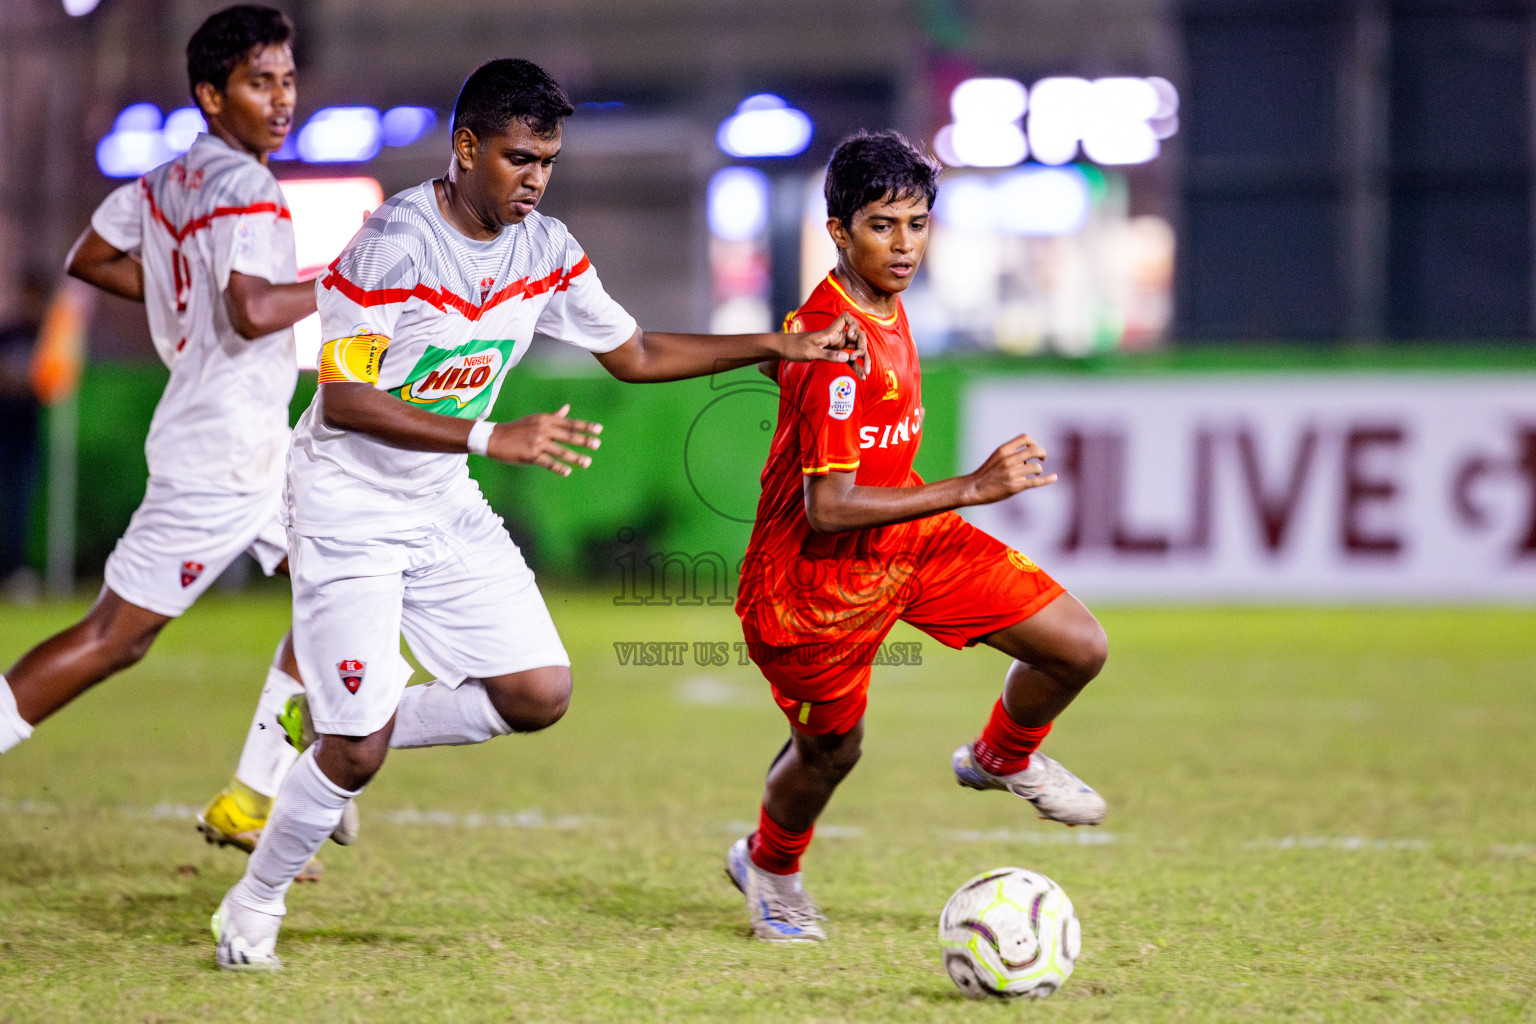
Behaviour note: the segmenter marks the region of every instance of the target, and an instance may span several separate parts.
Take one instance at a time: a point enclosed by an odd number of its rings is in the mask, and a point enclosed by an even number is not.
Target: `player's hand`
[[[567,403],[554,413],[536,414],[496,425],[487,445],[487,455],[503,463],[537,465],[563,476],[569,476],[573,468],[590,466],[592,457],[566,446],[595,450],[599,448],[602,425],[566,418],[571,406]]]
[[[865,334],[852,314],[844,313],[824,330],[781,335],[783,339],[781,358],[792,361],[807,361],[818,360],[851,363],[857,377],[864,380],[871,364]]]
[[[968,505],[989,504],[1008,498],[1024,490],[1043,486],[1056,482],[1057,474],[1045,474],[1043,463],[1047,453],[1031,436],[1022,434],[1007,442],[994,451],[982,465],[968,477]]]

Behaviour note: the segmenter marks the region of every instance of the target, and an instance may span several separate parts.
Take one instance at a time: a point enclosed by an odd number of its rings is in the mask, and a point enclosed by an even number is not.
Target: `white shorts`
[[[241,553],[248,551],[270,577],[287,555],[287,535],[278,517],[281,500],[281,486],[249,494],[195,491],[183,483],[150,478],[144,498],[105,565],[105,584],[125,601],[173,619],[185,612]]]
[[[483,502],[433,525],[361,540],[309,537],[290,532],[294,646],[317,732],[361,737],[380,730],[394,716],[411,670],[400,654],[401,634],[424,667],[448,685],[546,666],[569,666],[569,659],[529,568],[498,517]]]

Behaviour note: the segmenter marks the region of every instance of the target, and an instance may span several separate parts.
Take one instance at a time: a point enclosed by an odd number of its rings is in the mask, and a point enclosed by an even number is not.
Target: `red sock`
[[[1052,723],[1037,727],[1020,726],[1010,717],[1000,698],[994,706],[991,716],[980,737],[973,746],[973,755],[978,765],[993,775],[1004,776],[1017,773],[1028,767],[1030,755],[1039,747],[1052,728]]]
[[[777,875],[793,874],[800,871],[800,857],[811,843],[814,827],[798,833],[789,831],[772,820],[765,807],[760,809],[759,828],[749,839],[749,850],[753,863],[761,869]]]

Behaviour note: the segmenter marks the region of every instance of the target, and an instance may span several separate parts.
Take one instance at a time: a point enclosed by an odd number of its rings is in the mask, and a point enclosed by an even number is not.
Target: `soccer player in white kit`
[[[68,272],[111,293],[144,303],[156,351],[171,371],[145,443],[150,475],[143,502],[105,565],[105,586],[84,620],[28,651],[0,680],[0,752],[31,736],[32,727],[92,685],[139,661],[166,623],[184,613],[234,559],[248,550],[269,575],[285,567],[288,540],[278,517],[289,433],[288,410],[297,376],[292,325],[315,310],[314,283],[296,283],[295,249],[290,213],[266,161],[290,132],[295,101],[292,25],[275,9],[247,5],[226,9],[208,18],[187,44],[190,88],[209,125],[186,153],[107,196],[69,256]],[[287,636],[276,653],[232,787],[210,803],[201,824],[208,837],[251,849],[281,777],[296,757],[275,717],[301,688]]]
[[[718,337],[647,332],[606,293],[589,261],[564,225],[533,210],[545,190],[571,106],[558,85],[530,61],[497,59],[469,75],[454,106],[451,163],[446,176],[400,193],[380,206],[320,281],[319,302],[323,339],[319,393],[295,430],[289,459],[288,510],[296,648],[318,741],[303,754],[282,784],[260,844],[214,917],[218,964],[236,970],[275,970],[274,948],[291,880],[337,824],[344,807],[381,767],[387,749],[464,744],[546,728],[564,715],[571,692],[570,662],[528,567],[467,472],[467,452],[567,473],[589,464],[602,427],[555,412],[498,424],[487,419],[501,386],[536,334],[589,350],[612,375],[627,381],[674,380],[775,358],[861,361],[864,341],[847,317],[816,333]],[[434,681],[408,688],[409,668],[398,653],[401,632]]]

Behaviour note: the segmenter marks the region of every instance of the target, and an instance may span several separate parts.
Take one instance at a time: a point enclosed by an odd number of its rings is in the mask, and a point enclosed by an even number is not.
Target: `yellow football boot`
[[[260,794],[237,780],[233,781],[216,795],[197,817],[197,828],[209,843],[219,846],[234,846],[248,853],[253,851],[263,829],[272,804],[272,798]]]
[[[197,817],[197,828],[208,843],[218,846],[234,846],[248,853],[252,852],[260,837],[272,804],[272,798],[264,796],[237,780],[231,780],[230,784],[216,795]],[[324,867],[318,858],[312,857],[294,880],[300,882],[318,882],[324,874]]]

